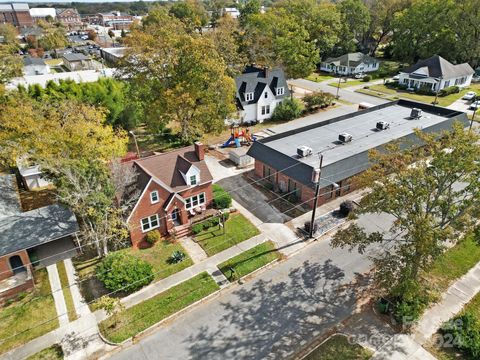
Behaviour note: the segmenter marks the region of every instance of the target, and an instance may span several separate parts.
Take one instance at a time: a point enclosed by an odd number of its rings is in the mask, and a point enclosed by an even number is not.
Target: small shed
[[[50,185],[52,183],[42,177],[42,173],[38,164],[33,166],[25,167],[19,167],[19,171],[22,178],[22,181],[28,190],[32,190]]]
[[[249,147],[242,147],[238,148],[235,148],[229,151],[229,159],[236,164],[238,168],[244,168],[253,165],[254,161],[254,160],[251,156],[247,155],[247,152]]]

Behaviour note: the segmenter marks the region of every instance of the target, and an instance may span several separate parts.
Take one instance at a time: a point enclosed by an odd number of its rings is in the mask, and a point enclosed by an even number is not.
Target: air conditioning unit
[[[389,128],[390,126],[390,124],[386,122],[382,121],[380,121],[376,123],[376,129],[379,130],[385,130]]]
[[[352,135],[351,135],[347,133],[341,133],[340,135],[339,133],[338,139],[340,142],[345,143],[351,142],[353,138]]]
[[[417,119],[421,118],[422,114],[422,110],[417,108],[412,108],[410,116],[413,119]]]
[[[312,154],[313,150],[310,147],[306,146],[300,146],[298,147],[297,148],[297,155],[300,157],[306,157]]]

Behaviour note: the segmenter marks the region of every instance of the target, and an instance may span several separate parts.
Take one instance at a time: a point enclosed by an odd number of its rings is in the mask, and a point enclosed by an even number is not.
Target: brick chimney
[[[269,68],[268,66],[264,66],[264,70],[265,78],[268,78],[269,74]]]
[[[204,160],[205,152],[205,145],[200,142],[194,142],[195,152],[197,156],[200,161]]]

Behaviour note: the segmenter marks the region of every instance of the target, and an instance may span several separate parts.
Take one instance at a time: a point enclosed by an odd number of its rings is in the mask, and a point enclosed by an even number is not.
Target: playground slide
[[[221,147],[224,148],[230,146],[231,143],[234,139],[232,135]]]

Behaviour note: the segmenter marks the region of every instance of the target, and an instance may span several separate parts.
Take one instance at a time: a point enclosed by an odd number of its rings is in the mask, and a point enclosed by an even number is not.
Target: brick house
[[[426,132],[437,132],[451,129],[453,123],[458,121],[467,126],[469,121],[465,113],[431,105],[404,100],[398,100],[316,123],[277,134],[254,142],[247,154],[255,159],[254,172],[256,176],[270,182],[276,190],[283,194],[295,194],[298,201],[312,208],[314,204],[314,194],[317,182],[320,181],[319,206],[358,188],[358,184],[355,180],[357,176],[370,167],[368,152],[373,149],[382,150],[386,144],[397,140],[406,141],[413,145],[419,145],[419,140],[415,134],[415,129],[419,128]],[[321,174],[319,170],[319,153],[324,154]]]
[[[204,160],[205,146],[198,142],[191,146],[166,153],[158,154],[124,163],[124,166],[132,166],[137,173],[136,187],[140,194],[131,210],[127,219],[130,232],[130,236],[133,247],[137,248],[145,246],[144,239],[147,232],[157,230],[164,236],[174,235],[180,236],[189,232],[191,218],[206,211],[212,201],[212,177]]]
[[[3,4],[0,4],[0,24],[10,23],[14,26],[22,28],[32,26],[34,25],[34,21],[30,14],[29,4],[25,3],[7,3]]]
[[[67,28],[71,30],[80,29],[83,27],[83,23],[78,12],[75,8],[57,8],[56,11],[56,16],[59,21]]]

